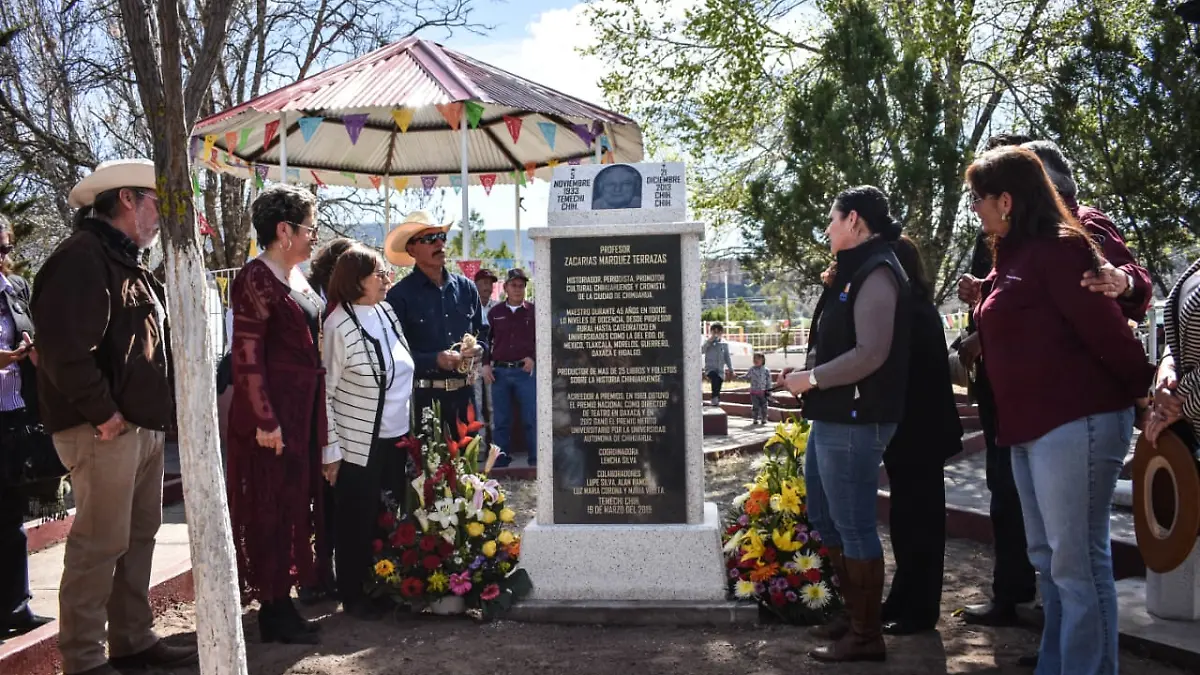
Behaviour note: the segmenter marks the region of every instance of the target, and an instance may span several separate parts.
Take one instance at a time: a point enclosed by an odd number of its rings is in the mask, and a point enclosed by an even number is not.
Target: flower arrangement
[[[516,513],[507,506],[505,492],[497,481],[487,476],[499,456],[499,447],[491,446],[481,472],[478,465],[481,442],[476,434],[482,426],[469,409],[467,422],[455,421],[456,434],[445,433],[437,408],[423,410],[420,432],[397,445],[407,453],[410,482],[403,496],[381,515],[379,524],[387,538],[376,541],[372,595],[388,595],[398,602],[416,608],[435,606],[446,598],[461,598],[463,608],[481,610],[485,618],[509,608],[513,603],[533,588],[525,571],[517,567],[520,553],[520,537],[512,529]]]
[[[842,605],[837,579],[819,533],[808,522],[805,501],[806,489],[802,471],[802,464],[809,428],[809,423],[791,418],[777,426],[774,434],[764,446],[764,456],[755,462],[756,477],[734,501],[723,532],[723,544],[730,591],[739,599],[756,601],[761,608],[790,623],[807,624],[821,623]]]

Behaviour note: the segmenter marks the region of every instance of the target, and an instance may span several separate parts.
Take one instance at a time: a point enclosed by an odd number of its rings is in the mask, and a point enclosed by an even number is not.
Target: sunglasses
[[[302,229],[307,231],[309,238],[314,240],[318,239],[319,234],[319,230],[317,226],[307,226],[302,224],[289,221],[282,221],[298,229]]]
[[[9,254],[15,250],[15,246],[11,244],[4,245],[0,245],[0,256],[5,256]]]
[[[447,232],[438,232],[436,233],[430,233],[417,237],[413,237],[410,241],[411,243],[424,244],[428,245],[437,242],[445,242],[447,239]]]

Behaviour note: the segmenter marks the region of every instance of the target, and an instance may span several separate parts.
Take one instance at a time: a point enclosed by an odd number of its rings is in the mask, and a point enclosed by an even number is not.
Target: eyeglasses
[[[385,282],[389,281],[393,278],[393,273],[389,270],[375,270],[372,274],[377,277],[381,280]]]
[[[971,201],[971,206],[975,206],[987,198],[986,196],[982,196],[973,191],[970,193]]]
[[[445,242],[447,239],[447,232],[437,232],[423,235],[417,237],[413,237],[410,241],[411,243],[426,244],[432,244],[436,242]]]
[[[318,239],[319,234],[319,230],[317,226],[309,226],[289,221],[282,221],[284,222],[294,227],[294,228],[306,230],[310,239],[314,240]]]

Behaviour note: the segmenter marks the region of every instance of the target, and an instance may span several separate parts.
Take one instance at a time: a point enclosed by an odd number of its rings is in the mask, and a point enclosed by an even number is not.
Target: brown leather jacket
[[[51,434],[84,424],[99,426],[119,411],[128,422],[150,430],[169,430],[175,426],[174,399],[168,347],[169,341],[164,288],[138,260],[137,247],[125,235],[103,221],[88,219],[50,255],[35,278],[31,307],[37,334],[39,399],[42,422]]]

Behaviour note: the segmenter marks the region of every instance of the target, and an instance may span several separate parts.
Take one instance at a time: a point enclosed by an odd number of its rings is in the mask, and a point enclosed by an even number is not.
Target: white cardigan
[[[384,392],[374,378],[371,364],[381,367],[370,344],[361,335],[344,305],[339,305],[330,314],[324,323],[324,342],[323,357],[325,370],[327,415],[331,428],[335,426],[338,442],[326,447],[323,454],[324,464],[342,459],[359,466],[366,466],[372,443],[379,428],[378,418],[383,404]],[[399,337],[400,344],[406,351],[409,347],[399,321],[389,304],[385,302],[379,305]]]

